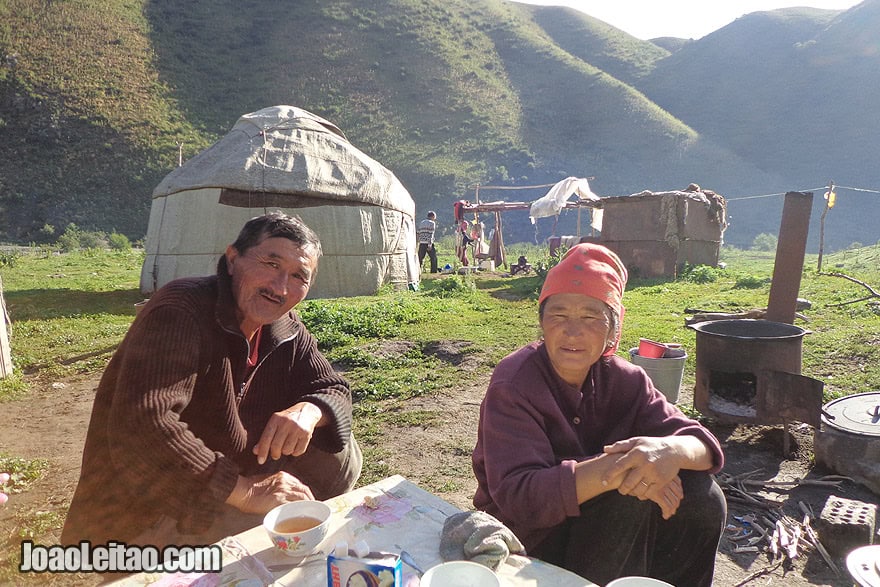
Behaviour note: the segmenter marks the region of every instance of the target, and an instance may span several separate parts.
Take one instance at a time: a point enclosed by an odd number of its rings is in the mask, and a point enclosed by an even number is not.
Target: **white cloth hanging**
[[[557,216],[565,206],[568,199],[573,195],[577,195],[580,199],[599,200],[599,196],[593,193],[586,178],[569,177],[552,186],[546,195],[532,203],[530,207],[530,219],[533,224],[537,218]],[[593,217],[593,224],[595,224],[597,215],[594,210]],[[598,223],[601,228],[601,215],[600,213]]]

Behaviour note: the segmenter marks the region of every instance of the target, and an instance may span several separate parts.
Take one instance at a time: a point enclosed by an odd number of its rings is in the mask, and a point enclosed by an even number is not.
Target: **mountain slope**
[[[830,168],[848,181],[877,186],[877,108],[868,87],[877,81],[878,0],[869,0],[845,13],[808,10],[752,14],[703,39],[664,47],[634,38],[595,19],[568,9],[530,6],[503,0],[304,0],[293,5],[277,0],[65,0],[2,0],[0,12],[0,240],[33,241],[47,237],[47,224],[61,232],[67,223],[140,237],[145,232],[151,192],[163,175],[222,136],[241,114],[274,104],[292,104],[322,115],[339,125],[354,144],[394,171],[411,191],[419,209],[434,208],[447,228],[453,200],[471,197],[473,184],[531,185],[555,182],[569,175],[594,176],[593,190],[604,196],[673,189],[695,182],[730,197],[824,185]],[[778,229],[778,202],[747,204],[728,230],[728,241],[747,245],[756,233]],[[847,213],[844,197],[832,216],[853,231],[844,239],[871,241],[862,207]],[[507,241],[534,239],[535,231],[525,215],[504,219]],[[562,217],[559,231],[573,230],[573,217]],[[865,91],[840,91],[860,81]]]
[[[700,133],[719,142],[760,167],[789,179],[786,189],[806,189],[845,179],[844,185],[874,187],[880,185],[876,159],[880,126],[875,91],[880,88],[880,53],[877,39],[880,32],[880,2],[869,0],[847,12],[796,8],[749,14],[665,58],[638,86],[653,100],[687,122]],[[862,194],[847,192],[837,199],[840,205],[829,217],[833,234],[855,240],[880,236],[871,226],[880,225],[880,211]],[[767,205],[747,206],[744,218],[753,227],[757,221],[764,232],[775,228],[775,216],[767,217]],[[818,216],[824,204],[820,193],[815,194],[814,216]],[[683,93],[679,90],[698,79],[694,92]]]

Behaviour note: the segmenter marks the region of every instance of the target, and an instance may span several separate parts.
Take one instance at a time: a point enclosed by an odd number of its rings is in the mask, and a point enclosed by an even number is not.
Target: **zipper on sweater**
[[[251,369],[244,380],[240,385],[236,397],[237,404],[240,404],[247,392],[254,375],[261,365],[269,356],[284,344],[295,339],[299,333],[293,333],[292,335],[280,340],[264,355],[260,358],[256,365]],[[235,333],[228,329],[223,328],[231,333],[236,334],[245,341],[248,354],[250,353],[250,347],[246,338],[239,333]]]

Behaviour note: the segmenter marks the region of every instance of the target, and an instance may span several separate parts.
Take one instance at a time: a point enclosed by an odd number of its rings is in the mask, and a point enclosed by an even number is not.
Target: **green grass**
[[[400,399],[454,388],[470,376],[429,352],[429,345],[438,341],[464,341],[457,348],[488,369],[508,352],[539,336],[535,303],[542,279],[534,274],[522,277],[444,275],[424,279],[418,292],[383,291],[380,295],[342,300],[308,300],[300,306],[301,316],[320,341],[322,351],[349,376],[356,399],[364,401]],[[139,250],[123,252],[92,251],[58,254],[34,248],[2,269],[5,299],[13,322],[10,333],[15,375],[0,382],[0,401],[25,396],[30,377],[59,377],[100,372],[134,317],[134,303],[143,299],[137,288],[143,252]],[[828,399],[877,387],[880,376],[880,329],[877,306],[869,301],[836,305],[865,296],[869,291],[851,281],[826,274],[836,270],[878,287],[878,248],[874,246],[824,256],[825,275],[816,273],[816,256],[808,256],[802,277],[801,296],[812,301],[814,307],[804,312],[810,322],[800,324],[810,332],[804,339],[804,372],[825,380]],[[677,280],[631,280],[625,296],[626,315],[620,348],[623,355],[642,337],[681,343],[693,356],[695,333],[683,326],[688,310],[734,312],[767,306],[775,254],[724,248],[722,256],[726,269],[692,267]],[[544,259],[542,250],[526,245],[510,245],[509,258],[525,253],[534,264]],[[410,341],[411,346],[386,354],[377,351],[386,341]],[[439,247],[441,265],[455,261],[446,242]],[[685,382],[693,381],[693,361],[687,362]]]
[[[10,334],[16,372],[26,375],[60,377],[74,374],[100,371],[127,330],[134,315],[134,303],[143,298],[138,290],[139,273],[143,258],[143,250],[112,252],[92,250],[60,254],[42,249],[34,249],[16,258],[14,265],[2,269],[4,295],[9,313],[13,321]],[[0,381],[0,402],[5,396],[16,397],[21,395],[22,380],[18,378],[10,381]]]
[[[4,484],[0,484],[0,490],[8,494],[17,494],[26,491],[30,486],[45,475],[50,464],[46,459],[26,459],[18,457],[14,457],[0,451],[0,472],[9,473],[10,479]]]

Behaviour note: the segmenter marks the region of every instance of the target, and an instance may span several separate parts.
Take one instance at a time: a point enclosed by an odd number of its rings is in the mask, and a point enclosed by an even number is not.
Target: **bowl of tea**
[[[324,502],[304,500],[286,503],[276,507],[266,514],[263,521],[263,525],[275,547],[291,557],[303,557],[312,553],[327,535],[331,511],[329,507]]]

